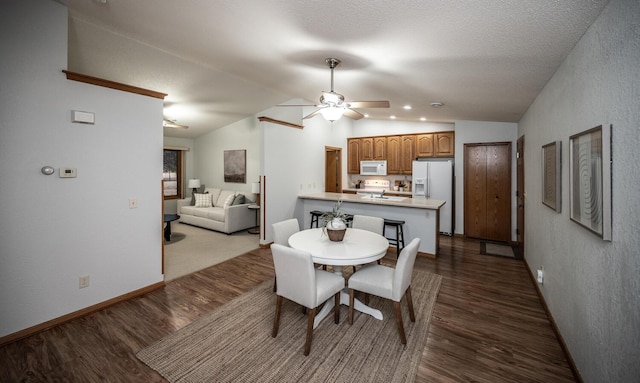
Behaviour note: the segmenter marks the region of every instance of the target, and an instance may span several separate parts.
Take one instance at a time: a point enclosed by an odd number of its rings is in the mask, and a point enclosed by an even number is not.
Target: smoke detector
[[[432,102],[430,105],[435,108],[439,108],[443,106],[445,104],[441,102]]]

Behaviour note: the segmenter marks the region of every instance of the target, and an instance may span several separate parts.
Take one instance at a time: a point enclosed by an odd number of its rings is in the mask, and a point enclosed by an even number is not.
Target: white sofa
[[[187,198],[178,200],[177,205],[177,211],[180,217],[180,222],[205,228],[229,234],[239,231],[251,228],[256,226],[256,211],[248,208],[249,205],[255,204],[255,194],[215,188],[206,188],[202,194],[196,194],[196,204],[191,206],[192,198]]]

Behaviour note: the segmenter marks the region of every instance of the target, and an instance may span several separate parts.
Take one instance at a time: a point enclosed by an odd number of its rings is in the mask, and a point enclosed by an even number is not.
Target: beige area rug
[[[376,297],[371,298],[370,305],[383,311],[384,320],[377,320],[367,315],[356,313],[353,326],[348,324],[348,308],[342,305],[340,323],[336,325],[331,314],[315,329],[310,356],[304,357],[303,350],[306,332],[306,318],[298,305],[286,300],[283,307],[279,332],[276,338],[271,337],[275,306],[272,280],[266,281],[254,289],[139,352],[138,358],[171,382],[414,382],[427,336],[431,317],[442,280],[442,276],[415,270],[412,291],[417,322],[410,322],[405,302],[402,303],[407,343],[405,348],[400,342],[392,303]]]
[[[245,230],[230,235],[177,222],[172,222],[172,241],[165,243],[164,253],[165,257],[165,282],[203,269],[222,262],[255,249],[259,247],[259,235],[249,233]]]
[[[513,246],[508,245],[482,241],[480,245],[480,254],[507,257],[516,259],[516,255],[512,247]]]

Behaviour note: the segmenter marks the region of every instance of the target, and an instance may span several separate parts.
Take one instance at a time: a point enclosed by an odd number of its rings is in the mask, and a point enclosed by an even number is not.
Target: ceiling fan
[[[189,126],[178,124],[175,122],[178,120],[172,120],[164,118],[163,121],[163,127],[173,128],[182,129],[187,129],[190,127]]]
[[[331,72],[331,91],[323,91],[320,97],[320,103],[313,105],[301,105],[281,104],[276,106],[313,106],[321,108],[302,118],[307,119],[320,114],[327,120],[332,122],[340,119],[343,115],[356,120],[363,118],[365,116],[352,108],[389,108],[390,105],[388,101],[345,101],[344,95],[334,92],[334,69],[342,62],[338,59],[334,58],[326,58],[325,61]]]

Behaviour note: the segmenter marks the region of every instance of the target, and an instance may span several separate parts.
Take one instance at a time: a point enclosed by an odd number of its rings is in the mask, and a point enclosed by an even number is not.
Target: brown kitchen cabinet
[[[347,140],[348,170],[348,174],[360,174],[360,164],[361,142],[362,142],[360,138],[349,138]]]
[[[401,162],[400,158],[401,148],[401,136],[386,136],[387,158],[387,174],[401,174]]]
[[[434,150],[433,156],[438,157],[454,157],[455,153],[455,147],[454,132],[439,132],[434,134],[434,138],[435,138],[433,142]]]
[[[416,158],[416,135],[401,135],[400,167],[400,174],[406,174],[411,175],[412,173],[413,162]]]
[[[386,137],[382,136],[377,136],[379,137],[373,137],[373,159],[376,160],[386,160],[387,158],[387,152],[386,148],[387,146],[387,142]]]
[[[434,133],[429,133],[427,134],[420,134],[416,135],[416,157],[434,157]]]
[[[374,158],[374,141],[373,137],[362,137],[364,138],[360,138],[360,160],[373,160]]]

